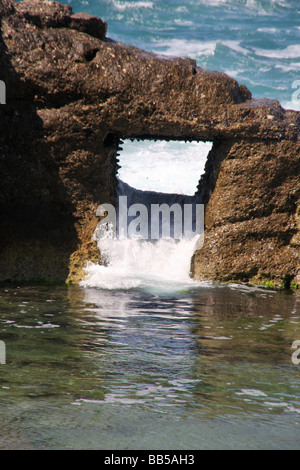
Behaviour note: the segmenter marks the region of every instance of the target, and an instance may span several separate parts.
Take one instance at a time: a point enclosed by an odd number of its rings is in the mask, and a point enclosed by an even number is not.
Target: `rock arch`
[[[205,174],[199,183],[198,189],[206,205],[206,227],[204,248],[193,255],[192,270],[197,278],[218,280],[271,281],[276,285],[300,283],[299,252],[299,196],[300,192],[299,167],[299,143],[300,113],[283,109],[277,101],[253,99],[248,89],[223,73],[200,69],[193,60],[160,56],[115,42],[106,37],[107,26],[104,21],[86,14],[73,14],[70,7],[54,2],[27,0],[17,3],[11,0],[1,0],[0,5],[1,27],[0,79],[7,84],[7,104],[0,107],[1,125],[0,141],[3,182],[0,194],[1,226],[0,280],[41,279],[78,281],[83,274],[82,269],[87,259],[97,260],[100,253],[90,238],[97,223],[95,209],[101,202],[113,203],[116,184],[117,153],[123,138],[199,140],[214,142],[207,162]]]

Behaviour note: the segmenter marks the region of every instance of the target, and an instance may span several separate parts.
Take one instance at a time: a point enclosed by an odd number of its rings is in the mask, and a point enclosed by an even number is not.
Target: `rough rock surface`
[[[69,279],[76,283],[83,275],[83,267],[88,259],[95,261],[99,259],[98,249],[91,238],[97,223],[95,210],[99,203],[114,203],[116,182],[117,154],[123,138],[146,138],[214,141],[206,166],[206,172],[199,182],[199,191],[206,205],[206,226],[204,247],[193,255],[192,268],[193,275],[200,279],[256,281],[271,280],[275,285],[300,283],[299,247],[300,241],[300,157],[300,113],[283,109],[276,100],[253,100],[248,89],[223,73],[201,70],[193,60],[160,56],[112,41],[106,37],[106,22],[84,13],[73,14],[70,7],[52,1],[28,0],[18,3],[11,0],[0,0],[0,79],[6,83],[6,105],[0,105],[0,165],[1,177],[0,200],[1,223],[0,234],[0,280],[46,279],[58,281]]]

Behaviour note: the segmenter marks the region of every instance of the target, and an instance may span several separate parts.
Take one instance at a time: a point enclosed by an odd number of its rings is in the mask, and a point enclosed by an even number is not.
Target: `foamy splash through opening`
[[[190,265],[197,241],[202,240],[203,234],[177,240],[173,238],[163,238],[158,240],[120,239],[111,231],[103,230],[98,244],[101,255],[101,265],[89,263],[86,268],[87,275],[85,280],[80,283],[84,287],[94,287],[106,289],[127,289],[140,287],[162,291],[173,291],[200,285],[190,277]],[[192,203],[200,176],[203,172],[208,153],[213,143],[194,142],[187,144],[183,142],[145,142],[141,143],[125,141],[124,149],[120,156],[121,168],[119,172],[120,178],[117,189],[117,196],[127,196],[129,206],[136,203],[142,203],[148,210],[152,203],[161,204],[166,203],[170,208],[175,202],[181,206]]]
[[[140,190],[189,195],[194,195],[199,181],[200,175],[204,173],[204,169],[208,154],[212,147],[212,142],[191,142],[187,143],[180,141],[172,141],[168,142],[164,141],[147,141],[141,142],[125,140],[123,145],[123,149],[119,157],[120,167],[118,174],[120,179],[132,187]]]
[[[86,267],[87,275],[85,280],[80,283],[84,287],[95,287],[107,289],[126,289],[140,287],[152,287],[160,290],[164,290],[182,288],[186,285],[190,287],[197,284],[190,276],[190,263],[198,237],[198,235],[191,239],[173,240],[175,239],[161,239],[154,242],[145,240],[136,240],[130,239],[120,240],[116,238],[107,237],[99,241],[99,248],[105,265],[101,265],[90,263]]]

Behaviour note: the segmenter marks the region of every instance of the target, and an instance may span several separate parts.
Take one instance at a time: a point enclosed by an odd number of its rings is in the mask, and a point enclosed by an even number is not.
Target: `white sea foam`
[[[245,8],[246,8],[251,11],[251,10],[257,14],[262,15],[260,16],[271,14],[274,10],[275,8],[280,7],[288,7],[286,0],[269,0],[269,2],[262,2],[262,0],[247,0],[246,3]]]
[[[207,5],[207,4],[211,6],[217,6],[224,5],[229,1],[227,0],[199,0],[199,4],[203,3]]]
[[[125,1],[111,0],[112,5],[118,10],[123,11],[129,9],[149,8],[153,9],[153,2],[149,1],[135,1],[133,2]]]
[[[282,101],[281,104],[283,108],[298,111],[300,111],[300,100],[296,99],[288,101]]]
[[[254,50],[256,55],[265,57],[269,58],[282,59],[296,59],[300,57],[300,49],[299,44],[292,44],[294,45],[290,45],[283,49],[263,49],[255,48]]]
[[[175,9],[175,11],[180,13],[185,12],[187,12],[188,11],[186,7],[184,6],[179,6],[179,7]]]
[[[276,64],[275,67],[277,69],[279,69],[285,72],[289,72],[293,71],[299,72],[300,70],[300,62],[293,62],[288,65],[284,64]]]
[[[221,44],[236,52],[240,53],[246,56],[247,55],[249,54],[249,50],[245,48],[240,46],[240,42],[239,41],[229,40],[224,40],[226,41],[221,41],[220,44]]]
[[[192,58],[196,58],[200,56],[210,56],[214,55],[217,44],[217,41],[199,41],[184,39],[172,39],[166,42],[158,40],[153,41],[154,48],[159,52],[172,56],[180,56]]]
[[[212,56],[215,54],[218,46],[223,46],[229,49],[245,56],[249,55],[250,50],[240,45],[240,41],[232,40],[203,41],[200,41],[181,39],[176,39],[178,38],[167,41],[154,40],[154,47],[158,52],[166,54],[166,55],[187,57],[195,59],[199,59],[203,56],[207,57]]]
[[[262,2],[262,0],[246,0],[246,3],[242,2],[238,2],[237,0],[198,0],[198,3],[207,6],[218,7],[222,6],[240,8],[243,6],[246,10],[261,15],[265,15],[272,12],[275,7],[287,7],[286,0],[269,0],[269,2]]]
[[[174,19],[174,23],[180,26],[186,26],[190,27],[194,25],[193,21],[184,20],[180,19]]]
[[[169,193],[173,193],[190,195],[194,194],[201,175],[204,173],[204,168],[208,154],[212,146],[211,142],[194,142],[186,144],[183,142],[168,142],[164,141],[154,142],[131,142],[127,140],[124,142],[123,149],[119,157],[121,167],[118,173],[119,178],[131,186],[137,189]]]
[[[244,76],[246,71],[244,70],[246,69],[242,69],[236,68],[238,69],[225,69],[224,72],[226,74],[232,78],[237,79],[239,79],[239,77]]]
[[[197,236],[193,239],[189,240],[185,239],[178,241],[172,239],[166,240],[161,239],[154,243],[149,241],[141,240],[142,241],[128,239],[124,240],[112,239],[101,239],[99,243],[99,247],[102,254],[106,259],[108,265],[106,266],[89,263],[86,269],[87,273],[86,279],[80,284],[84,287],[95,287],[107,289],[127,289],[139,287],[153,287],[165,290],[187,286],[191,287],[198,284],[190,278],[190,261],[196,244]]]
[[[236,69],[238,70],[225,69],[224,72],[226,74],[232,78],[233,78],[237,80],[238,80],[241,74],[242,75],[244,72],[244,70],[240,70]]]
[[[257,32],[269,33],[274,34],[278,32],[278,29],[277,28],[273,28],[263,27],[264,28],[259,28],[258,27]]]

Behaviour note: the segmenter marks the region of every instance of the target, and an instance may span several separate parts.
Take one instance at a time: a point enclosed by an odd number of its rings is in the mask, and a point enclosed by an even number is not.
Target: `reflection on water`
[[[87,448],[120,449],[285,448],[299,448],[300,398],[300,367],[291,363],[291,343],[300,337],[300,308],[298,295],[231,286],[204,285],[192,290],[161,294],[134,289],[112,291],[74,287],[10,287],[0,289],[0,339],[6,342],[7,365],[0,365],[0,417],[1,421],[0,448]]]

